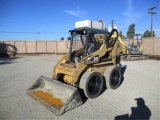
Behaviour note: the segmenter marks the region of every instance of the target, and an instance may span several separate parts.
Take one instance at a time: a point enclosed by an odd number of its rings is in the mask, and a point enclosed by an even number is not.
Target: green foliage
[[[143,37],[150,37],[151,35],[149,30],[146,30],[143,35]]]
[[[123,34],[123,39],[128,39],[124,36]]]
[[[67,40],[71,40],[71,39],[70,35],[67,39]]]
[[[155,32],[154,30],[153,33],[153,37],[156,37]]]
[[[129,27],[127,33],[127,37],[130,38],[131,38],[131,34],[135,34],[135,24],[133,22]]]
[[[151,31],[147,30],[146,30],[143,35],[143,37],[151,37]],[[153,31],[153,37],[155,37],[155,31]]]
[[[64,40],[64,37],[61,37],[61,40]]]
[[[123,34],[121,30],[119,33],[119,35],[122,39],[126,39],[126,38]]]

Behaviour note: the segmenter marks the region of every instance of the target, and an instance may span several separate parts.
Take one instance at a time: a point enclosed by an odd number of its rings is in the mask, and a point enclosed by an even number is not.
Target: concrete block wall
[[[142,43],[143,47],[143,54],[148,55],[153,55],[158,56],[156,55],[160,56],[160,37],[149,37],[147,38],[143,38],[142,41],[143,45]],[[129,44],[130,43],[131,45],[132,41],[126,40],[125,40],[123,41],[125,45]],[[136,44],[137,42],[135,39],[134,43]]]
[[[144,48],[143,54],[152,55],[160,55],[160,38],[147,38],[149,39],[144,39],[143,42],[143,50]]]
[[[68,41],[57,41],[56,44],[56,53],[67,53],[68,49],[67,51],[68,47],[67,49],[68,43]]]
[[[26,47],[26,43],[23,41],[17,41],[15,42],[15,46],[17,49],[18,47],[17,52],[21,51],[19,52],[23,53],[27,53],[26,49],[27,51]]]
[[[56,53],[56,42],[58,41],[47,41],[47,53]]]
[[[4,44],[15,46],[16,50],[17,48],[17,53],[57,53],[55,54],[62,53],[68,53],[69,49],[68,50],[69,45],[69,41],[65,40],[63,41],[0,41],[1,46],[0,47]],[[142,40],[143,44],[143,54],[150,55],[156,55],[160,56],[160,37],[156,37],[151,38],[151,37],[149,38],[145,38]],[[82,45],[81,41],[78,40],[73,42],[73,50],[76,50],[82,47]],[[127,40],[123,40],[124,44],[126,45],[130,43],[132,43],[132,41]],[[8,46],[7,49],[12,49],[12,48]],[[2,49],[1,47],[0,49]]]

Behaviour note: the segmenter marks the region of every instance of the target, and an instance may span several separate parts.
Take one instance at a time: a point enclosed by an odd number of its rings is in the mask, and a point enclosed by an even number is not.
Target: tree
[[[153,37],[157,36],[155,35],[155,31],[153,29]]]
[[[150,31],[148,30],[146,30],[143,35],[143,37],[150,37]]]
[[[71,40],[71,39],[70,35],[67,39],[67,40]]]
[[[135,24],[133,22],[129,27],[127,33],[127,37],[130,38],[131,38],[131,34],[135,34]]]
[[[124,36],[123,34],[123,39],[128,39]]]
[[[64,40],[64,37],[61,37],[61,40]]]
[[[147,30],[146,30],[143,35],[143,37],[151,37],[151,31]],[[155,31],[153,31],[153,37],[155,37]]]

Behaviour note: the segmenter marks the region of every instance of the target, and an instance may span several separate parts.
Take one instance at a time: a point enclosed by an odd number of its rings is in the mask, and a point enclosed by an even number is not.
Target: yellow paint
[[[49,104],[55,106],[62,107],[64,103],[63,103],[61,99],[57,98],[54,98],[52,94],[45,92],[38,90],[40,91],[34,91],[31,93],[42,99]]]

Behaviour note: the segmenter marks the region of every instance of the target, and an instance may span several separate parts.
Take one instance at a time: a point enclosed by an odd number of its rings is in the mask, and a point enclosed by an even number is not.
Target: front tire
[[[79,87],[84,90],[84,92],[86,96],[87,97],[92,99],[96,98],[102,93],[104,81],[103,82],[103,78],[99,72],[95,72],[93,71],[91,72],[85,72],[82,76],[80,80]]]
[[[122,81],[121,76],[121,71],[119,67],[113,66],[115,67],[111,66],[109,67],[105,70],[104,75],[106,81],[106,85],[107,89],[117,89],[120,85]]]

